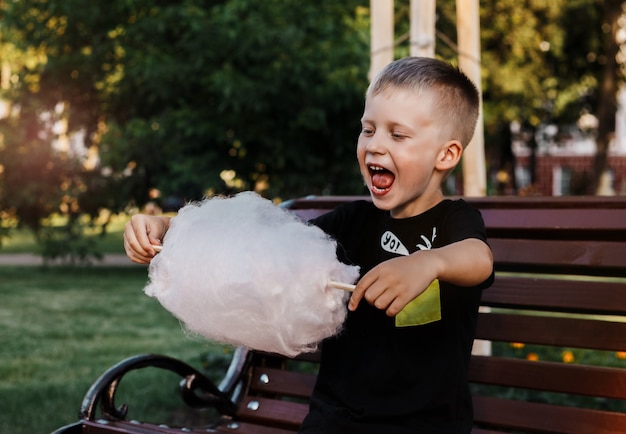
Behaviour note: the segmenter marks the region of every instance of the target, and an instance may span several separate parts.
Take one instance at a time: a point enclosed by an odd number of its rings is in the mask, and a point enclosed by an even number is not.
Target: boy
[[[445,200],[441,188],[442,182],[459,162],[464,148],[472,137],[479,111],[479,95],[473,83],[457,69],[444,62],[428,58],[406,58],[391,63],[373,81],[368,89],[357,148],[357,159],[372,200],[347,204],[313,221],[339,242],[341,260],[361,266],[362,275],[349,302],[349,312],[343,331],[322,343],[322,359],[309,413],[300,429],[302,434],[363,433],[389,434],[400,433],[470,433],[472,424],[472,405],[467,383],[467,370],[482,290],[491,284],[493,277],[492,255],[485,239],[483,222],[478,212],[462,200]],[[125,250],[134,262],[147,263],[155,253],[149,243],[159,244],[170,222],[166,218],[135,216],[127,226],[125,234]]]

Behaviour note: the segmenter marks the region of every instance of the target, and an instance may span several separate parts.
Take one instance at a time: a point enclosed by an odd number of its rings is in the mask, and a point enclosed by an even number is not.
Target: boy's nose
[[[384,143],[384,138],[379,134],[374,134],[367,143],[365,148],[367,153],[383,153],[385,148]]]

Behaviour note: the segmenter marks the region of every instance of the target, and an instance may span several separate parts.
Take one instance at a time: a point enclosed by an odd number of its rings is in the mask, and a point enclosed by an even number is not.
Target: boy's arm
[[[157,253],[153,246],[156,245],[161,245],[161,241],[169,228],[170,221],[170,217],[164,216],[153,216],[141,214],[137,214],[132,217],[125,227],[124,238],[124,245],[127,256],[135,263],[144,264],[149,263]]]
[[[418,251],[408,256],[403,256],[386,261],[373,268],[360,279],[350,299],[349,307],[352,311],[356,309],[361,299],[365,298],[369,303],[386,312],[390,316],[395,316],[411,301],[421,294],[436,278],[460,286],[472,286],[480,284],[491,275],[493,267],[493,257],[490,249],[486,243],[478,239],[469,238],[443,247],[429,250]]]

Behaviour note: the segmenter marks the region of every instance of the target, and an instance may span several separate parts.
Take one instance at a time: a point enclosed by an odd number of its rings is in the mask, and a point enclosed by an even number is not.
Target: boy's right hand
[[[162,216],[154,216],[142,214],[137,214],[132,217],[125,227],[124,236],[124,247],[127,255],[131,261],[140,264],[148,264],[157,253],[153,246],[160,246],[163,238],[169,227],[170,217]]]

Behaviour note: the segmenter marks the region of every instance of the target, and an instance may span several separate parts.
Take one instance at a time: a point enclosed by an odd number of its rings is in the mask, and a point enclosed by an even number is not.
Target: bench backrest
[[[473,355],[469,374],[474,396],[476,433],[493,433],[511,430],[527,432],[604,434],[626,431],[626,198],[489,197],[469,199],[482,213],[495,259],[497,280],[483,295],[484,311],[480,315],[476,338],[492,342],[493,355]],[[241,421],[261,422],[287,429],[296,429],[308,410],[307,401],[314,384],[316,355],[304,356],[298,360],[288,360],[268,354],[248,353],[235,363],[248,363],[251,368],[237,399],[241,403],[238,415]],[[305,220],[315,217],[354,197],[320,197],[291,201],[286,205]],[[526,357],[509,357],[506,352],[518,352]]]

